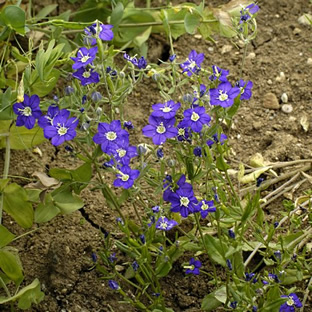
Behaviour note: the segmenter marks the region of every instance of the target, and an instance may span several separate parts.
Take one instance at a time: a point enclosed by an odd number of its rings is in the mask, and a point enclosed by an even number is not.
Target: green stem
[[[2,286],[6,293],[8,298],[12,297],[11,296],[11,295],[5,283],[1,277],[0,278],[0,285]]]
[[[8,178],[10,159],[10,141],[9,136],[6,136],[6,148],[4,166],[3,175],[3,179],[7,179]],[[0,225],[2,222],[2,217],[3,209],[4,199],[3,195],[0,195]]]
[[[242,78],[243,68],[244,68],[247,52],[248,42],[244,43],[244,52],[242,60],[242,64],[240,69],[239,80]]]

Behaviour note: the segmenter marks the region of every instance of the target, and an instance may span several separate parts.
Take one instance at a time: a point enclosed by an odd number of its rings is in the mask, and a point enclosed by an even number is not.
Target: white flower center
[[[27,116],[27,117],[32,115],[32,111],[31,107],[26,107],[23,109],[19,109],[19,112],[20,110],[23,116]]]
[[[119,157],[121,158],[125,156],[126,154],[126,150],[122,149],[118,149],[117,152]]]
[[[108,140],[113,141],[117,138],[117,136],[115,132],[111,131],[110,131],[106,133],[105,136]]]
[[[183,128],[179,128],[178,131],[178,135],[180,136],[184,136],[185,134],[185,129]]]
[[[295,302],[294,301],[292,297],[290,295],[289,298],[286,302],[287,305],[289,306],[293,306]]]
[[[202,210],[206,210],[210,207],[208,205],[203,202],[202,206],[201,207]]]
[[[245,91],[243,87],[240,87],[241,95],[244,94],[244,90]]]
[[[68,130],[69,129],[63,126],[60,126],[58,129],[58,134],[61,136],[65,135],[67,132]]]
[[[85,78],[89,78],[91,75],[92,74],[88,71],[86,71],[81,75]]]
[[[85,55],[81,57],[81,62],[84,63],[88,61],[91,57],[89,55]]]
[[[193,112],[191,116],[191,120],[196,122],[197,121],[201,118],[200,117],[196,112]]]
[[[166,113],[167,112],[169,112],[173,109],[170,107],[165,106],[167,107],[162,108],[162,111]]]
[[[125,174],[122,173],[121,176],[121,180],[124,182],[128,181],[130,177],[129,175]]]
[[[166,230],[168,226],[169,225],[165,222],[161,222],[159,226],[160,228]]]
[[[180,195],[180,205],[183,206],[187,207],[189,203],[189,199],[186,197],[182,196],[182,198]]]
[[[226,92],[224,94],[222,90],[219,90],[219,95],[218,99],[221,101],[226,101],[228,98],[228,96]]]
[[[197,66],[195,61],[191,60],[193,61],[189,60],[190,61],[190,65],[188,67],[192,69],[196,67]]]
[[[159,125],[158,127],[157,125],[156,131],[157,133],[162,134],[166,132],[166,128],[164,126],[162,121]]]

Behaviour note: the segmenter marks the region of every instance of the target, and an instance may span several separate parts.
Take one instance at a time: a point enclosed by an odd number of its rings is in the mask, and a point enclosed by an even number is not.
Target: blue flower
[[[139,266],[140,265],[136,262],[138,261],[134,261],[132,264],[132,267],[135,272],[138,270]]]
[[[116,253],[111,253],[113,254],[110,254],[108,258],[109,262],[113,263],[117,260]]]
[[[105,123],[99,123],[98,127],[98,131],[99,132],[94,135],[93,140],[96,144],[100,144],[101,148],[104,153],[112,153],[125,144],[129,144],[129,135],[127,131],[121,128],[121,125],[120,120],[115,120],[110,123],[111,124]]]
[[[230,303],[230,307],[233,309],[236,309],[237,305],[237,301],[234,301]]]
[[[184,117],[183,122],[195,132],[199,133],[202,129],[203,125],[209,125],[211,118],[208,114],[205,113],[205,108],[202,106],[198,106],[185,110],[184,113]]]
[[[218,138],[218,134],[217,133],[212,136],[212,139],[214,140],[207,140],[206,144],[210,147],[215,143],[219,143],[219,141],[222,146],[225,142],[226,139],[227,141],[227,137],[226,135],[222,133],[220,134],[220,138]]]
[[[200,261],[198,260],[193,259],[195,258],[191,258],[189,262],[189,266],[186,267],[187,269],[185,273],[187,274],[191,274],[198,275],[200,274],[200,270],[198,269],[200,269],[202,265]]]
[[[170,119],[174,117],[175,117],[177,111],[180,107],[182,105],[178,102],[179,103],[176,103],[172,100],[171,100],[164,103],[159,103],[152,105],[153,110],[154,110],[151,115],[155,117],[162,117],[165,119]]]
[[[93,83],[98,83],[100,80],[99,74],[95,71],[92,69],[87,69],[83,67],[82,67],[72,74],[74,78],[78,79],[81,81],[81,85],[85,86],[86,85]]]
[[[69,111],[64,109],[60,110],[57,105],[51,105],[48,107],[47,114],[42,116],[38,119],[38,123],[39,127],[43,128],[43,129],[47,126],[49,126],[53,124],[53,118],[58,115],[65,115],[67,119],[68,118],[70,113]]]
[[[186,180],[185,175],[182,175],[177,183],[179,187],[175,192],[171,192],[168,199],[171,204],[171,211],[174,212],[178,212],[180,213],[182,217],[186,218],[189,214],[194,212],[196,209],[196,205],[198,202],[195,196],[194,195],[193,189],[191,184],[185,182]]]
[[[195,147],[193,150],[193,154],[197,157],[201,157],[202,155],[202,148],[199,146]]]
[[[226,259],[226,263],[229,270],[233,270],[233,267],[231,261],[228,259]]]
[[[96,43],[96,37],[98,37],[102,40],[105,41],[109,41],[113,39],[114,35],[112,30],[111,30],[113,27],[113,25],[107,25],[101,24],[97,26],[97,24],[92,24],[92,25],[86,28],[85,29],[84,31],[87,36],[88,41],[90,45],[95,45]]]
[[[160,149],[157,149],[156,154],[159,159],[160,159],[164,157],[164,153],[162,148],[158,148]]]
[[[192,50],[189,55],[187,61],[181,64],[180,66],[183,70],[183,74],[184,73],[186,72],[188,76],[192,76],[194,74],[198,74],[201,69],[201,63],[203,62],[204,58],[204,54],[202,53],[198,53],[194,50]]]
[[[211,81],[218,80],[221,82],[227,82],[227,77],[230,71],[222,69],[215,65],[212,66],[213,73],[209,78]]]
[[[173,62],[176,58],[176,54],[174,54],[169,57],[170,62]]]
[[[114,290],[118,290],[120,287],[117,282],[113,280],[109,280],[108,283],[109,287]]]
[[[240,21],[239,23],[241,24],[248,21],[251,17],[253,15],[259,11],[259,6],[254,3],[253,3],[249,5],[244,9],[240,11],[241,16],[240,17]]]
[[[300,301],[298,297],[295,293],[292,293],[288,296],[284,295],[280,296],[283,298],[287,298],[287,301],[280,306],[280,308],[279,312],[295,312],[295,306],[296,308],[300,308],[302,307],[302,303]]]
[[[137,179],[141,171],[132,169],[129,166],[125,165],[120,168],[116,176],[117,177],[113,184],[116,187],[123,187],[124,189],[128,189],[132,187],[134,183],[134,180]]]
[[[16,115],[17,115],[16,126],[24,126],[28,129],[32,129],[35,125],[36,121],[42,114],[42,113],[39,106],[40,102],[38,95],[32,95],[30,98],[29,96],[25,94],[23,102],[19,102],[14,104],[13,106],[13,110]]]
[[[131,121],[125,121],[123,125],[125,129],[126,127],[129,131],[130,130],[134,129],[134,127]]]
[[[155,145],[159,145],[164,144],[166,140],[174,137],[178,134],[178,130],[174,127],[175,122],[175,118],[170,119],[158,118],[151,115],[149,118],[149,125],[145,126],[142,130],[143,134],[144,135],[148,137],[152,137],[153,142]]]
[[[195,207],[196,212],[200,212],[202,218],[206,218],[208,214],[209,213],[214,212],[216,211],[216,207],[214,206],[214,202],[212,201],[203,200],[199,202],[199,204]]]
[[[164,231],[168,231],[170,230],[175,226],[179,224],[174,220],[170,220],[167,218],[163,216],[162,216],[157,220],[156,225],[156,229],[162,230]]]
[[[76,70],[89,64],[92,63],[96,56],[98,49],[99,48],[95,47],[88,49],[84,47],[83,47],[79,49],[77,53],[77,57],[71,57],[71,59],[75,62],[72,66],[73,69]]]
[[[234,100],[240,93],[240,88],[236,87],[232,87],[231,83],[229,82],[221,82],[217,88],[210,89],[210,104],[213,105],[218,105],[222,107],[229,107],[233,105],[234,101]]]
[[[191,141],[191,137],[192,135],[190,127],[189,127],[187,122],[183,121],[181,121],[178,125],[177,127],[178,131],[177,139],[180,141],[186,141],[190,142]]]
[[[251,98],[252,94],[251,90],[253,86],[253,83],[250,81],[245,82],[245,81],[241,79],[237,82],[236,86],[240,88],[241,93],[240,100],[249,100]]]
[[[117,148],[116,149],[112,149],[109,151],[107,153],[113,156],[115,161],[119,164],[126,165],[128,165],[130,162],[131,158],[138,156],[137,148],[134,146],[129,146],[127,141],[121,141],[121,142]]]
[[[126,53],[125,52],[124,57],[125,59],[130,62],[134,65],[136,66],[140,69],[145,69],[147,65],[147,62],[143,56],[140,59],[139,57],[139,61],[136,57],[131,57]]]
[[[68,118],[69,114],[65,109],[64,114],[59,114],[54,117],[51,125],[45,127],[44,130],[44,134],[45,138],[51,139],[51,143],[55,146],[56,146],[60,145],[66,141],[68,141],[74,139],[76,135],[76,131],[75,130],[77,126],[79,121],[78,119],[74,117]]]
[[[231,229],[229,229],[228,232],[229,237],[233,239],[235,239],[235,232]]]

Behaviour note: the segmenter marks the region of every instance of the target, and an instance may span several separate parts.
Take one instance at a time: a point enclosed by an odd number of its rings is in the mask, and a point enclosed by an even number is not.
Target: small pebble
[[[307,64],[310,65],[312,65],[312,58],[308,58],[307,60]]]
[[[282,110],[283,112],[288,114],[292,112],[293,110],[293,108],[291,104],[283,104],[282,106]]]
[[[306,25],[310,25],[310,21],[308,20],[312,20],[312,15],[310,14],[304,14],[298,18],[298,23],[301,24]]]
[[[280,72],[280,75],[278,77],[277,76],[275,80],[279,82],[282,82],[286,80],[286,78],[284,72]]]
[[[266,93],[263,98],[263,106],[264,108],[276,110],[280,108],[280,106],[277,98],[275,94],[270,92],[268,93]]]
[[[214,48],[212,47],[208,47],[208,51],[212,53],[213,51],[214,53]]]
[[[269,85],[273,85],[271,84],[273,83],[271,79],[268,79],[267,82]]]
[[[253,52],[252,52],[248,54],[246,58],[247,59],[254,59],[256,56],[257,55]]]
[[[221,54],[225,54],[231,51],[233,47],[232,45],[224,45],[221,49]]]
[[[301,29],[299,28],[294,28],[293,33],[294,35],[298,35],[301,31]]]
[[[281,97],[281,100],[284,104],[288,103],[288,97],[287,93],[283,93]]]
[[[202,39],[202,35],[198,34],[197,34],[193,36],[195,37],[194,38],[198,39]]]

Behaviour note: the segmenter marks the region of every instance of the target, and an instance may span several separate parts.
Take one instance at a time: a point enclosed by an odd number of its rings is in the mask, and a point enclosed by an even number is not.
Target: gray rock
[[[266,93],[263,98],[263,107],[268,109],[277,110],[281,107],[280,106],[277,98],[275,94],[270,92],[268,93]]]

